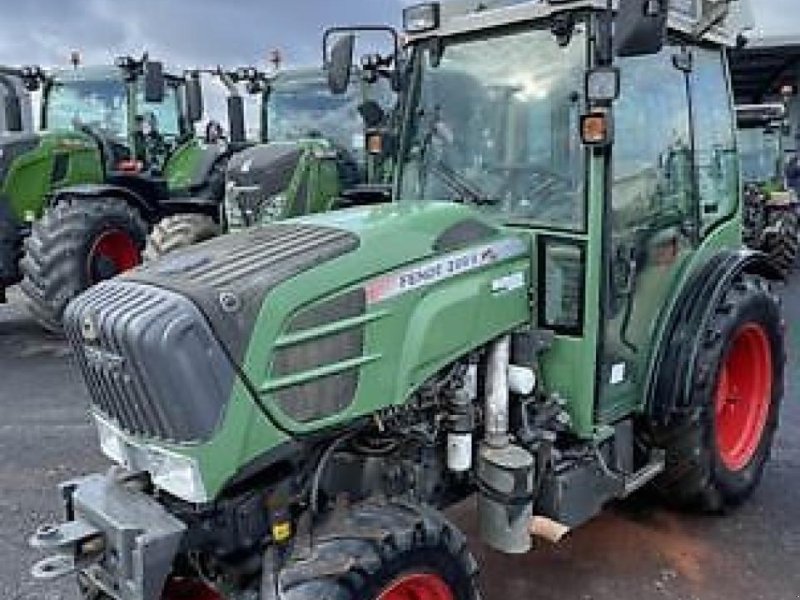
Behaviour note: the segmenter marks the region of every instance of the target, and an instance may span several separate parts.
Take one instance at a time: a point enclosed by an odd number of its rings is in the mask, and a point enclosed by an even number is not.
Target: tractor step
[[[662,450],[654,450],[652,458],[643,468],[625,478],[624,486],[621,496],[624,499],[640,489],[664,471],[666,463],[665,452]]]

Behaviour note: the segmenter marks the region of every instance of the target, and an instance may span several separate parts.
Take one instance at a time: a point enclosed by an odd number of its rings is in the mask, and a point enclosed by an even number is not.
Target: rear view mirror
[[[190,123],[195,123],[203,118],[203,104],[202,89],[199,74],[193,73],[187,77],[185,86],[186,106],[187,117]]]
[[[650,55],[660,52],[666,41],[668,9],[668,0],[620,0],[618,14],[616,19],[614,33],[616,54],[621,57],[628,57]]]
[[[244,142],[246,137],[245,130],[244,99],[240,96],[229,96],[227,99],[227,104],[229,124],[229,141],[234,144]]]
[[[344,94],[347,90],[351,79],[355,38],[354,34],[348,34],[339,38],[332,48],[329,56],[326,62],[326,67],[330,91],[334,94],[339,95]]]
[[[18,95],[14,94],[7,94],[4,99],[4,109],[6,128],[8,131],[15,132],[19,132],[23,130],[21,102]]]
[[[165,80],[163,72],[163,66],[161,62],[147,61],[144,66],[144,94],[146,103],[159,103],[163,101],[165,93]]]

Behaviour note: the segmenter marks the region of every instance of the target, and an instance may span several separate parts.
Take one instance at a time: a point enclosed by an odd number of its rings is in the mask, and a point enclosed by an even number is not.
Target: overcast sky
[[[422,0],[25,0],[0,0],[6,10],[0,11],[0,64],[18,65],[67,66],[72,51],[79,51],[85,64],[109,63],[122,54],[140,55],[146,49],[152,57],[174,68],[254,65],[264,68],[271,49],[280,49],[286,66],[321,65],[321,37],[326,26],[385,23],[400,25],[402,7]],[[755,10],[759,34],[800,34],[800,0],[750,0]],[[225,121],[224,90],[217,83],[206,87],[206,117]],[[247,97],[248,130],[254,131],[258,126],[258,103],[251,97]]]
[[[270,49],[280,48],[290,64],[317,64],[320,60],[320,36],[325,26],[335,24],[399,22],[401,6],[414,0],[37,0],[5,0],[0,19],[3,35],[0,39],[0,64],[67,64],[71,50],[80,50],[86,62],[103,62],[123,53],[138,53],[147,48],[153,56],[178,66],[208,66],[220,63],[230,66],[256,63],[262,65]],[[759,26],[768,33],[800,33],[800,0],[753,0]]]

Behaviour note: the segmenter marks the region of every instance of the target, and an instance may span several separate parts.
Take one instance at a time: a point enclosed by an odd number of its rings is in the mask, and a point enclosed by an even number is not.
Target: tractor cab
[[[737,105],[736,110],[739,149],[742,165],[742,178],[746,184],[752,184],[778,190],[785,188],[783,138],[786,127],[787,110],[783,103],[759,105]]]
[[[795,190],[789,189],[786,177],[786,158],[783,147],[784,136],[787,128],[787,110],[784,103],[741,105],[736,107],[738,142],[744,188],[743,207],[743,240],[747,246],[765,253],[774,267],[785,277],[793,270],[800,245],[800,220],[797,215],[799,206]]]
[[[121,171],[141,171],[162,168],[167,156],[191,135],[191,124],[186,117],[183,98],[184,78],[164,74],[159,63],[122,56],[114,66],[88,66],[56,70],[49,74],[44,84],[41,114],[41,130],[53,132],[76,131],[87,135],[97,143],[103,155],[103,165],[108,172]]]

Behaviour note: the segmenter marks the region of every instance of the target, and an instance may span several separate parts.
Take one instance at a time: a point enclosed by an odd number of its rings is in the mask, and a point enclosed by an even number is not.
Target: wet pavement
[[[451,515],[469,534],[482,567],[482,586],[486,600],[800,600],[800,406],[797,401],[800,388],[800,276],[782,291],[790,338],[790,358],[781,424],[771,462],[755,497],[734,513],[724,517],[704,517],[673,512],[640,498],[612,507],[557,546],[541,545],[529,555],[509,557],[490,551],[476,539],[473,507],[467,503]],[[106,464],[98,452],[95,434],[86,417],[87,395],[64,342],[41,332],[29,319],[13,294],[9,305],[0,305],[0,600],[78,600],[71,580],[44,585],[32,581],[27,571],[38,555],[27,547],[26,540],[38,523],[61,517],[56,484],[73,475],[105,469]]]

